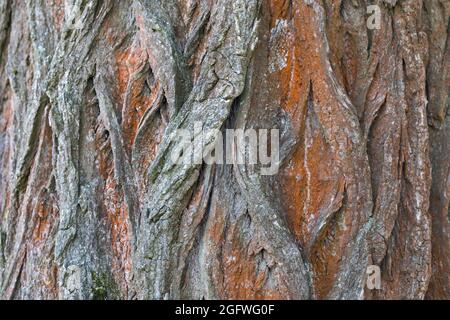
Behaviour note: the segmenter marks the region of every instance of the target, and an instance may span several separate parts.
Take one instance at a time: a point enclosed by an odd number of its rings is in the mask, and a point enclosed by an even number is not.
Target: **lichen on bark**
[[[120,0],[57,0],[0,0],[0,299],[450,299],[450,217],[449,210],[450,126],[450,0]],[[171,139],[180,128],[192,130],[198,121],[202,121],[208,147],[214,144],[215,133],[233,129],[278,129],[280,133],[280,168],[276,175],[265,176],[253,165],[192,163],[180,167],[169,160],[180,143]],[[370,264],[381,267],[381,290],[368,290],[365,271]],[[380,29],[367,28],[369,5],[380,7]]]

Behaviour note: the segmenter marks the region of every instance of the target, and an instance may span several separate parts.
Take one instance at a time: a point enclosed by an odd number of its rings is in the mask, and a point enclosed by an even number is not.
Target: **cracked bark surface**
[[[450,227],[449,216],[450,175],[450,0],[120,0],[0,0],[0,298],[8,299],[450,299]],[[258,166],[193,164],[181,166],[171,163],[170,156],[180,143],[171,139],[178,129],[192,129],[199,119],[210,134],[203,138],[208,146],[214,145],[214,129],[280,129],[280,171],[272,176],[261,175]],[[380,265],[382,290],[369,291],[365,286],[367,266]],[[367,7],[373,3],[381,7],[381,29],[367,29]],[[81,14],[76,29],[68,18],[68,3]]]

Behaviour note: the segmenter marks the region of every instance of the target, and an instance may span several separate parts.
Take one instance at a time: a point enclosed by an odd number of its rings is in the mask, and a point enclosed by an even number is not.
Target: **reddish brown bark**
[[[36,1],[0,0],[0,296],[5,299],[344,299],[450,299],[449,157],[450,153],[449,105],[450,81],[450,0],[214,0],[79,1],[75,26],[65,5],[75,1]],[[184,166],[172,166],[168,156],[176,147],[169,137],[179,129],[192,129],[196,121],[203,121],[204,129],[280,129],[281,167],[275,176],[263,176],[255,166],[191,164]],[[365,283],[367,266],[381,266],[381,290],[368,290]],[[377,5],[381,11],[380,29],[368,29],[368,5]]]

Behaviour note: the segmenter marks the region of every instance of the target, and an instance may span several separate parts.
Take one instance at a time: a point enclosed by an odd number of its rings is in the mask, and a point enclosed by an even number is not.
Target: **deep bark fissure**
[[[449,159],[450,155],[450,0],[232,0],[162,0],[86,1],[0,0],[0,281],[0,297],[7,299],[237,299],[450,299]],[[274,176],[261,175],[261,165],[237,164],[238,149],[231,150],[235,164],[173,163],[170,158],[181,143],[172,137],[181,129],[192,130],[201,121],[206,148],[215,144],[214,129],[224,136],[228,129],[278,129],[280,134],[280,168]],[[372,264],[381,266],[381,290],[371,291],[366,286],[366,268]],[[368,5],[377,5],[381,11],[380,29],[367,29]]]

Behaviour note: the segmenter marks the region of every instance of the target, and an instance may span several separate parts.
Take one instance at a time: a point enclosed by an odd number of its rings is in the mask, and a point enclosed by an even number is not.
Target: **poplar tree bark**
[[[0,299],[450,299],[450,224],[449,220],[450,112],[450,0],[0,0]],[[249,165],[173,164],[169,158],[176,145],[170,138],[179,129],[192,129],[196,121],[203,121],[203,130],[250,129],[280,129],[280,171],[274,176],[262,176],[257,167]],[[366,285],[366,270],[371,264],[381,267],[381,290],[369,290]],[[367,6],[378,5],[381,11],[380,29],[367,28]]]

